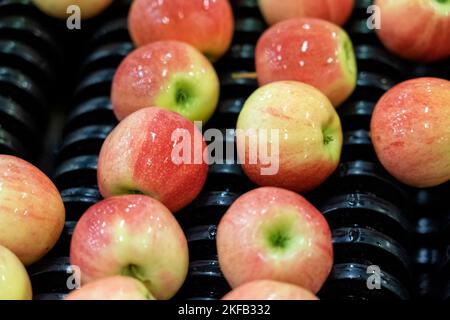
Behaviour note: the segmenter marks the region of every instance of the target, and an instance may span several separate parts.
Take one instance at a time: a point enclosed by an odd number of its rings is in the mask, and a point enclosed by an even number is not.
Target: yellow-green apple
[[[29,277],[24,266],[16,255],[8,249],[0,245],[0,300],[32,300],[32,289]]]
[[[162,1],[158,0],[134,0],[129,13],[129,30],[134,43],[138,46],[161,40],[176,40],[188,43],[195,47],[213,61],[217,60],[228,50],[233,36],[234,26],[233,14],[228,0],[189,0],[191,1],[181,0]]]
[[[65,298],[65,300],[156,300],[142,282],[141,282],[134,278],[127,276],[122,276],[113,276],[100,279],[87,284],[78,289],[74,290],[68,295]]]
[[[371,130],[372,140],[378,157],[383,166],[395,177],[401,182],[414,187],[431,187],[450,181],[450,81],[436,78],[419,78],[400,83],[384,94],[376,105],[371,122]]]
[[[126,194],[144,194],[157,199],[167,206],[172,212],[176,212],[191,202],[200,192],[205,182],[208,171],[208,167],[202,157],[206,149],[206,144],[200,131],[193,123],[174,112],[155,107],[150,107],[139,110],[126,118],[109,134],[101,149],[98,162],[98,183],[101,194],[106,198],[112,196]]]
[[[271,25],[288,19],[306,17],[317,18],[329,21],[339,25],[344,25],[352,13],[354,5],[354,0],[285,0],[281,1],[277,0],[258,0],[259,7],[267,23]]]
[[[299,192],[305,192],[314,189],[326,180],[335,170],[339,164],[343,138],[340,119],[327,97],[310,85],[293,81],[281,81],[269,84],[259,88],[248,98],[238,118],[237,127],[237,150],[239,159],[244,171],[251,180],[260,186],[272,186],[281,187]],[[272,161],[271,165],[279,170],[266,171],[268,162],[263,153],[255,151],[255,139],[260,152],[263,147],[271,152]],[[264,139],[271,131],[278,134],[271,134],[271,139]]]
[[[331,100],[332,104],[336,107],[343,103],[352,93],[356,86],[357,70],[352,42],[345,31],[338,26],[324,20],[309,18],[299,18],[283,21],[273,26],[264,33],[258,41],[256,51],[256,68],[259,85],[263,85],[271,82],[285,80],[293,80],[307,83],[319,89]]]
[[[301,287],[292,284],[269,280],[258,280],[246,283],[236,288],[224,296],[221,300],[318,300],[318,298],[311,292]]]
[[[408,59],[425,62],[431,62],[450,57],[450,0],[376,0],[375,3],[379,8],[381,16],[381,28],[376,29],[377,34],[386,48],[398,56]]]
[[[333,261],[333,252],[330,228],[322,214],[303,197],[295,193],[284,189],[269,187],[264,187],[245,193],[234,202],[222,218],[217,228],[217,245],[219,264],[226,279],[233,289],[245,283],[257,280],[271,280],[289,283],[300,286],[314,293],[318,292],[326,279],[331,269]]]
[[[217,105],[219,94],[219,81],[216,73],[212,65],[203,55],[190,45],[176,41],[162,41],[152,43],[137,49],[131,53],[123,60],[114,76],[111,93],[113,108],[116,117],[120,120],[133,112],[145,107],[157,106],[175,111],[193,121],[207,121],[214,112]]]
[[[56,18],[65,19],[70,15],[67,12],[68,7],[72,5],[77,5],[80,9],[81,17],[84,19],[91,18],[99,14],[111,4],[114,0],[32,0],[33,3],[42,11],[48,15]]]
[[[65,211],[61,197],[57,189],[47,176],[34,166],[26,161],[12,156],[0,155],[0,244],[10,249],[25,265],[29,265],[43,257],[56,243],[64,227]]]
[[[70,263],[80,268],[82,286],[99,279],[116,275],[131,276],[142,282],[151,294],[158,299],[169,299],[175,294],[184,282],[188,269],[188,252],[187,241],[181,228],[171,212],[160,202],[150,197],[139,195],[129,195],[109,198],[94,205],[87,210],[76,225],[71,242],[70,255]]]

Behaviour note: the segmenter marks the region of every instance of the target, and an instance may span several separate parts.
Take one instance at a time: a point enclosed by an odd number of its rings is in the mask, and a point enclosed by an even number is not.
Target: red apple
[[[91,18],[99,14],[111,4],[114,0],[31,0],[37,7],[48,15],[58,18],[63,19],[69,17],[67,10],[69,6],[74,5],[78,6],[80,9],[82,19]]]
[[[98,182],[101,194],[106,198],[114,195],[131,194],[145,194],[157,199],[167,206],[172,212],[176,212],[191,202],[200,192],[205,182],[208,171],[208,166],[203,160],[203,152],[207,147],[200,132],[192,122],[173,112],[155,107],[141,109],[125,118],[109,135],[102,146],[98,163]],[[187,156],[186,162],[175,161],[174,153],[178,146],[182,146],[187,141],[176,138],[177,133],[189,135],[191,139],[186,145],[192,150],[184,150],[183,156]]]
[[[299,286],[281,282],[268,280],[258,280],[246,283],[238,287],[227,294],[221,300],[319,300],[316,296],[309,291]]]
[[[379,37],[387,49],[399,56],[407,59],[426,62],[431,62],[450,57],[450,0],[376,0],[375,3],[379,8],[381,16],[381,28],[376,30]]]
[[[232,10],[228,0],[173,0],[169,1],[153,0],[134,0],[129,13],[129,28],[132,39],[137,46],[141,46],[159,40],[178,40],[191,44],[207,56],[214,61],[221,57],[229,48],[233,35],[234,23]]]
[[[280,187],[299,192],[309,191],[319,186],[334,172],[339,163],[343,140],[340,120],[338,115],[328,99],[318,90],[309,85],[298,82],[288,81],[282,81],[269,84],[257,89],[246,101],[239,115],[237,126],[237,152],[244,171],[250,179],[258,185]],[[265,146],[270,153],[270,157],[266,157],[261,151]],[[250,143],[256,138],[258,144]]]
[[[354,5],[354,0],[285,0],[281,1],[277,0],[259,0],[258,2],[262,13],[267,23],[271,25],[287,19],[305,17],[318,18],[332,22],[339,25],[344,25],[352,13]]]
[[[185,43],[174,41],[161,41],[144,46],[130,53],[121,63],[114,77],[112,87],[112,102],[115,115],[120,120],[133,112],[145,107],[157,106],[175,111],[193,121],[207,121],[211,116],[216,108],[219,96],[219,81],[216,73],[210,62],[199,52],[191,46]]]
[[[16,255],[8,249],[0,245],[0,301],[5,300],[32,300],[32,289],[30,279],[24,266]]]
[[[312,85],[323,92],[331,101],[335,107],[343,103],[352,93],[356,86],[357,70],[352,43],[346,32],[338,26],[323,20],[308,18],[300,18],[280,22],[267,30],[258,41],[256,51],[256,68],[259,85],[263,85],[272,82],[284,80],[293,80],[302,82]]]
[[[436,78],[419,78],[404,82],[392,88],[380,99],[375,108],[371,123],[371,133],[374,146],[378,157],[382,164],[392,175],[405,184],[416,187],[431,187],[450,181],[450,81]]]
[[[63,202],[57,189],[47,176],[34,166],[26,161],[12,156],[0,155],[0,245],[4,246],[11,250],[25,265],[29,265],[43,257],[56,243],[64,227],[65,213]]]
[[[73,291],[65,297],[65,300],[155,300],[155,299],[143,284],[139,281],[131,277],[123,276],[110,276],[112,277],[103,278],[92,282],[85,285],[79,289]]]
[[[236,200],[227,211],[218,225],[217,234],[217,245],[219,264],[224,275],[231,287],[235,288],[245,283],[257,280],[271,280],[289,283],[300,286],[315,293],[321,288],[331,269],[333,261],[333,252],[330,228],[320,212],[301,196],[293,192],[278,188],[266,187],[253,190],[243,195]]]
[[[92,282],[99,279],[117,275],[131,276],[142,282],[148,290],[158,299],[169,299],[175,294],[184,282],[188,269],[188,252],[187,241],[181,228],[171,212],[157,200],[146,196],[138,195],[130,195],[110,198],[102,201],[89,208],[83,215],[77,224],[72,238],[70,254],[70,263],[80,268],[82,285]]]

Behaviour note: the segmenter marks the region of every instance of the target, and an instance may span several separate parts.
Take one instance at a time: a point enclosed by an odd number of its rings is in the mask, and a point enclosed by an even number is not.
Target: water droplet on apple
[[[164,16],[161,20],[162,23],[166,25],[170,23],[170,18],[169,18],[166,16]]]
[[[309,47],[309,45],[308,41],[305,40],[302,44],[301,48],[301,52],[305,53],[305,51],[306,53]]]

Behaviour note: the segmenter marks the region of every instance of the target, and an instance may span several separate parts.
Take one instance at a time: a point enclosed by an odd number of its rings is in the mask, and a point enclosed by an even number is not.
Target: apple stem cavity
[[[142,191],[132,188],[128,187],[124,187],[116,190],[117,192],[113,193],[116,195],[125,195],[123,194],[130,195],[145,195]]]
[[[176,100],[177,104],[185,105],[189,98],[189,97],[186,91],[182,89],[178,89],[176,95]]]
[[[324,145],[328,145],[335,140],[334,139],[332,136],[328,135],[324,135],[323,141]]]
[[[286,221],[283,219],[282,221],[278,221],[273,224],[269,225],[265,231],[265,238],[267,239],[269,246],[275,250],[283,250],[287,248],[289,243],[291,239],[291,225],[290,221]]]
[[[144,195],[144,193],[138,190],[135,190],[131,189],[132,190],[128,190],[128,192],[125,193],[127,194],[140,195]]]
[[[151,292],[151,281],[145,278],[143,270],[138,266],[134,264],[130,264],[128,265],[122,269],[121,274],[121,275],[126,276],[128,276],[136,279],[143,283],[150,292]]]
[[[119,196],[124,195],[141,195],[146,196],[159,200],[160,198],[158,195],[158,194],[150,192],[149,191],[145,192],[129,187],[123,187],[121,188],[115,189],[113,195]]]
[[[141,270],[138,266],[133,264],[129,264],[123,268],[121,274],[125,276],[130,276],[139,280],[142,280],[142,274]]]
[[[176,86],[175,96],[176,104],[182,106],[187,106],[191,103],[192,97],[192,93],[191,95],[192,88],[190,88],[190,84],[184,81],[179,81]]]
[[[327,129],[323,129],[322,133],[323,137],[323,142],[324,146],[327,146],[334,141],[333,135],[329,132],[331,130]]]
[[[271,245],[275,248],[281,249],[285,249],[290,239],[290,237],[286,234],[285,234],[284,230],[281,230],[277,229],[279,230],[274,230],[269,236],[269,241]]]

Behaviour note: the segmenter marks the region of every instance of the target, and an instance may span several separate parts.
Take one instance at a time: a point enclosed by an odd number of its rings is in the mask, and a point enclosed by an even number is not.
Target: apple
[[[32,289],[29,277],[24,266],[15,254],[5,247],[0,245],[0,300],[32,300]]]
[[[100,191],[105,198],[117,195],[128,194],[144,194],[159,200],[173,212],[178,211],[195,199],[202,189],[208,173],[208,167],[203,158],[203,153],[206,149],[206,145],[201,133],[193,123],[174,112],[155,107],[150,107],[139,110],[126,118],[112,131],[103,144],[99,155],[97,179]],[[186,161],[174,158],[174,153],[178,154],[175,150],[180,146],[185,145],[186,140],[175,137],[177,133],[189,135],[191,139],[186,145],[192,150],[184,150],[183,157],[187,157]]]
[[[67,13],[68,6],[75,5],[80,8],[81,16],[84,19],[91,18],[99,14],[111,4],[114,0],[32,0],[33,3],[42,11],[48,15],[53,17],[62,19],[66,19],[72,13]]]
[[[234,28],[234,22],[232,10],[228,0],[188,0],[173,0],[169,1],[151,0],[134,0],[130,10],[128,19],[129,29],[132,39],[136,46],[142,46],[155,41],[164,40],[176,40],[188,43],[195,47],[213,61],[218,60],[229,48],[232,40]]]
[[[376,105],[371,122],[371,134],[376,153],[380,161],[390,174],[402,182],[410,186],[423,188],[437,186],[450,180],[450,81],[436,78],[417,78],[397,85],[383,95]]]
[[[218,102],[219,94],[219,82],[218,77],[212,65],[203,55],[190,45],[176,41],[159,41],[142,47],[129,54],[121,63],[114,76],[111,95],[114,113],[119,120],[144,107],[157,106],[174,111],[193,121],[207,121],[213,114]]]
[[[64,227],[65,211],[62,199],[56,187],[44,173],[30,163],[16,157],[5,155],[0,155],[0,245],[7,247],[27,266],[35,262],[45,255],[56,243]]]
[[[265,187],[247,192],[236,200],[230,207],[222,218],[217,229],[217,245],[219,265],[226,279],[233,289],[245,283],[257,280],[271,280],[289,283],[302,287],[314,293],[318,292],[331,270],[333,259],[333,253],[331,231],[323,215],[303,197],[293,192],[279,188]]]
[[[75,228],[71,242],[70,255],[70,263],[80,268],[82,286],[99,279],[116,275],[131,276],[142,282],[151,294],[158,299],[169,299],[176,293],[183,283],[187,275],[189,258],[188,253],[187,241],[181,228],[171,212],[160,202],[152,198],[141,195],[126,195],[106,199],[90,207],[82,216]]]
[[[65,300],[156,300],[147,289],[143,283],[134,278],[126,276],[110,276],[112,277],[103,278],[92,282],[85,285],[79,289],[73,291],[65,297]]]
[[[381,21],[381,28],[375,30],[378,36],[386,48],[395,54],[406,59],[424,62],[432,62],[450,57],[450,0],[376,0],[375,3],[378,7],[380,11]]]
[[[346,23],[352,12],[354,7],[354,0],[285,0],[281,1],[277,0],[258,0],[258,4],[263,15],[267,23],[270,25],[293,18],[309,17],[314,18],[318,18],[332,22],[338,25],[343,25]]]
[[[227,294],[221,300],[318,300],[318,298],[311,292],[299,286],[281,282],[269,280],[258,280],[246,283],[238,287]]]
[[[285,188],[298,192],[305,192],[314,189],[326,180],[335,170],[339,163],[343,140],[342,128],[339,117],[330,102],[320,91],[309,85],[303,83],[291,81],[281,81],[269,84],[259,88],[247,99],[239,115],[237,125],[237,152],[244,171],[251,180],[260,186],[273,186]],[[256,157],[256,161],[252,160],[252,155],[256,154],[254,144],[250,143],[256,135],[259,149],[265,147],[272,152],[272,170],[266,172],[268,165],[259,152]],[[270,135],[271,139],[262,139]],[[269,131],[277,133],[272,135]]]
[[[258,40],[255,57],[256,61],[256,70],[259,84],[262,85],[281,80],[293,80],[307,83],[322,91],[331,101],[335,107],[341,105],[352,93],[356,86],[357,70],[352,42],[345,31],[338,26],[326,21],[312,18],[300,18],[283,21],[268,29]]]

